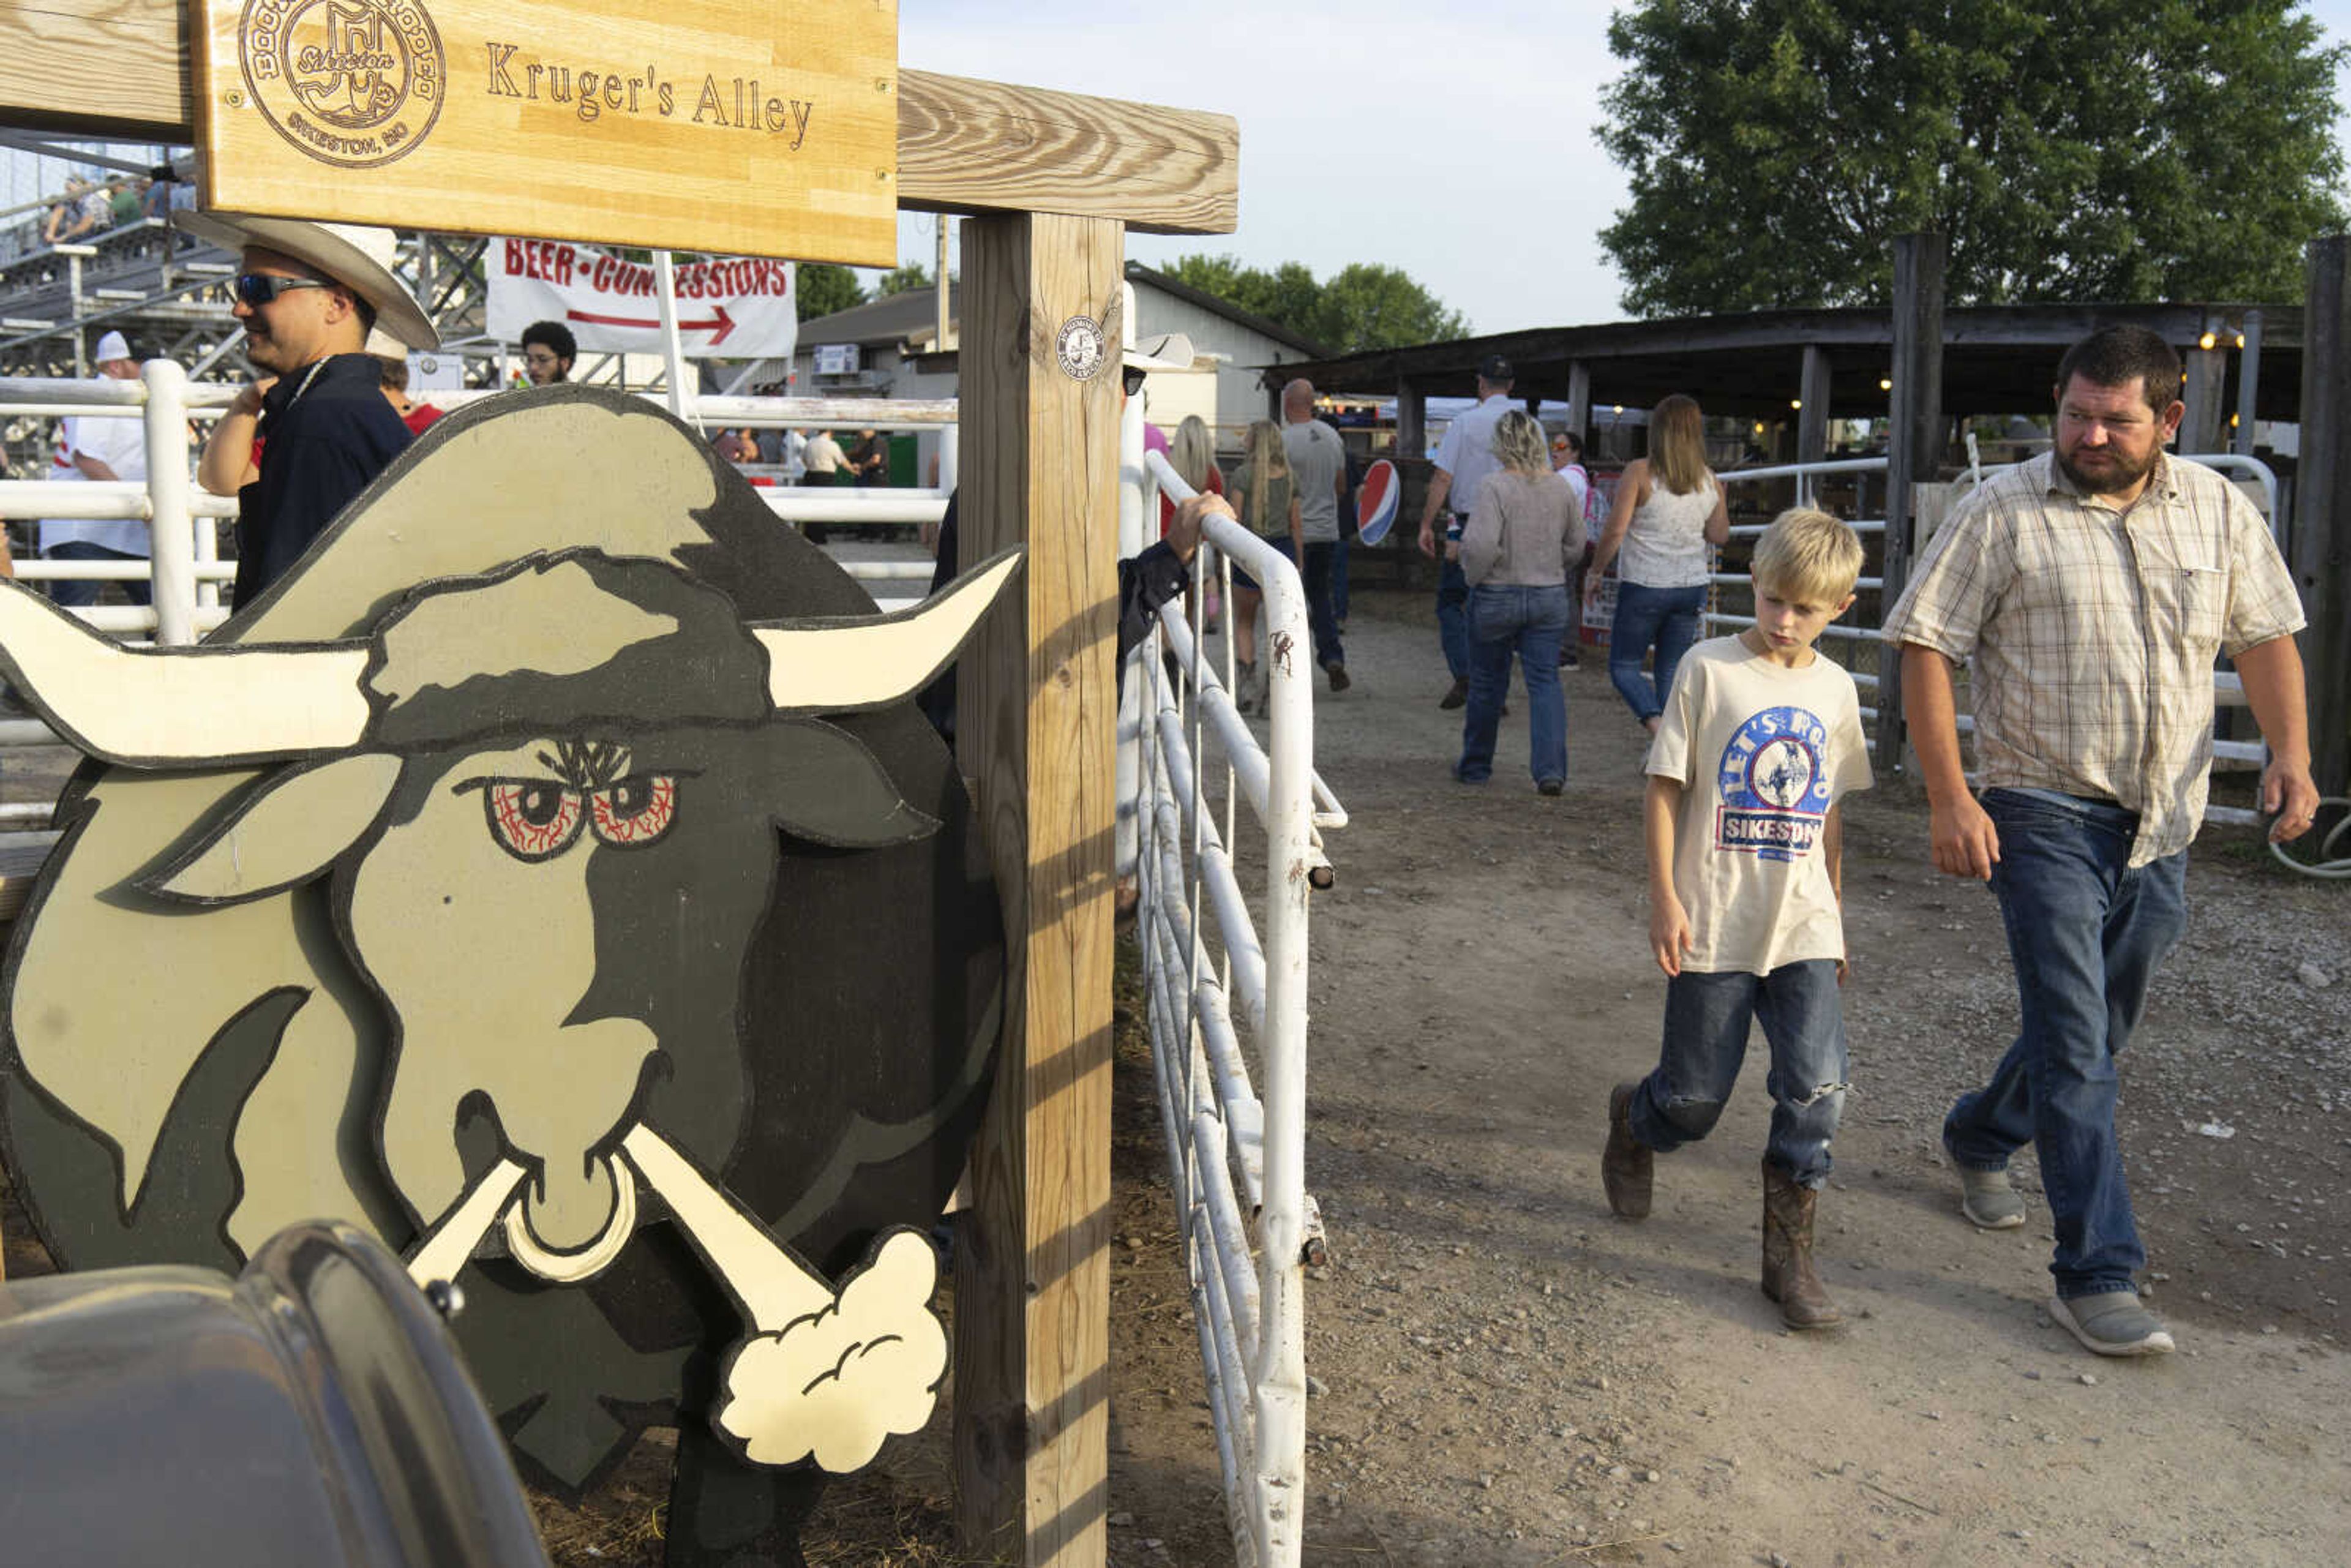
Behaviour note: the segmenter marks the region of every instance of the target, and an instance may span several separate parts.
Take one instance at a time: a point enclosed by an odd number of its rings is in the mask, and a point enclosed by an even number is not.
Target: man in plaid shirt
[[[1901,648],[1902,694],[1930,804],[1933,860],[1947,874],[1987,880],[2001,902],[2019,989],[2021,1030],[1984,1087],[1959,1096],[1944,1122],[1944,1144],[1960,1172],[1966,1218],[1988,1230],[2022,1226],[2025,1213],[2005,1171],[2013,1150],[2032,1140],[2055,1226],[2052,1316],[2093,1352],[2115,1356],[2169,1352],[2174,1341],[2139,1301],[2133,1279],[2144,1263],[2115,1130],[2116,1059],[2141,1015],[2153,973],[2185,929],[2185,854],[2203,815],[2210,758],[2213,663],[2232,658],[2272,755],[2260,789],[2273,841],[2306,831],[2316,810],[2301,664],[2293,636],[2305,622],[2290,575],[2258,511],[2213,470],[2164,454],[2182,415],[2180,360],[2161,337],[2138,328],[2107,328],[2071,348],[2058,367],[2054,449],[1989,479],[1936,535],[1881,633]],[[1970,659],[1981,801],[1964,778],[1955,722],[1954,668]]]

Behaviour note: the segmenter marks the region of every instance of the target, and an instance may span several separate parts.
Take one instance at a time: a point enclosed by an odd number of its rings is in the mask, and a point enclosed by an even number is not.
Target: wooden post
[[[2194,348],[2183,356],[2185,377],[2182,392],[2186,411],[2177,438],[2177,450],[2184,455],[2223,451],[2223,407],[2228,348],[2218,346],[2210,349]]]
[[[1115,221],[1040,214],[976,217],[964,224],[961,549],[967,563],[1023,541],[1029,554],[1018,591],[984,623],[963,657],[957,737],[1004,905],[1008,953],[1005,1026],[994,1093],[970,1164],[974,1194],[956,1246],[954,1411],[958,1531],[967,1552],[1024,1566],[1100,1564],[1106,1555],[1111,1071],[1116,466],[1119,426],[1123,226]],[[1071,355],[1088,347],[1087,321],[1100,329],[1092,363]]]
[[[2290,564],[2309,624],[2298,637],[2308,689],[2314,778],[2322,796],[2351,796],[2351,237],[2334,235],[2311,242],[2307,250],[2300,423],[2301,442]]]
[[[1825,350],[1818,344],[1806,344],[1802,350],[1799,394],[1801,404],[1795,460],[1801,464],[1820,463],[1825,456],[1831,400],[1830,366]]]
[[[2238,423],[2231,446],[2234,453],[2250,457],[2255,454],[2259,371],[2263,327],[2262,312],[2248,309],[2242,320],[2239,357]]]
[[[1893,242],[1895,282],[1892,329],[1892,382],[1886,527],[1883,540],[1881,605],[1890,610],[1907,585],[1915,507],[1914,485],[1935,480],[1944,440],[1940,404],[1946,244],[1940,233],[1928,232],[1897,236]],[[1881,643],[1878,652],[1879,689],[1876,767],[1882,778],[1900,773],[1905,738],[1899,647]]]
[[[1426,456],[1426,393],[1408,381],[1399,381],[1396,396],[1395,456],[1419,458]]]
[[[1591,464],[1591,370],[1587,361],[1573,361],[1568,368],[1567,428],[1573,434],[1583,451],[1583,460],[1587,466]]]

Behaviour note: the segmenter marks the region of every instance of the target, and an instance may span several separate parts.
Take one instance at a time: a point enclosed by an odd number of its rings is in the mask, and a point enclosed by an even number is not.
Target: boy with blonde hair
[[[1625,1219],[1646,1218],[1651,1205],[1654,1155],[1707,1136],[1740,1071],[1751,1022],[1760,1020],[1770,1044],[1771,1130],[1763,1159],[1762,1289],[1792,1329],[1823,1328],[1843,1320],[1813,1269],[1813,1211],[1845,1091],[1846,1047],[1839,994],[1846,971],[1840,907],[1840,797],[1872,781],[1853,678],[1813,649],[1823,628],[1852,605],[1863,549],[1851,528],[1830,514],[1799,507],[1781,514],[1758,544],[1751,567],[1757,624],[1736,635],[1699,643],[1682,664],[1648,755],[1646,818],[1652,907],[1651,948],[1669,981],[1659,1062],[1643,1081],[1619,1084],[1611,1095],[1603,1177],[1611,1208]]]

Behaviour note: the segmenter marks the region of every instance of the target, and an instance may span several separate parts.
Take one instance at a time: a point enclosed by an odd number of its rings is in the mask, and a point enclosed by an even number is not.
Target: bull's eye
[[[526,861],[544,860],[562,852],[576,839],[585,816],[581,794],[555,782],[541,779],[486,780],[484,789],[486,815],[493,836],[505,850]]]
[[[590,814],[595,834],[603,842],[622,849],[652,843],[664,833],[674,818],[676,804],[676,779],[667,775],[643,775],[622,779],[596,791],[591,798]]]

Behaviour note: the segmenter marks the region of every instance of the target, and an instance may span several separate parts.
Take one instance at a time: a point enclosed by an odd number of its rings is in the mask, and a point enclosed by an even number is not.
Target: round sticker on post
[[[1056,345],[1057,361],[1064,373],[1075,380],[1088,381],[1100,370],[1106,357],[1106,343],[1101,326],[1090,317],[1079,315],[1071,318],[1062,324],[1057,335]]]

